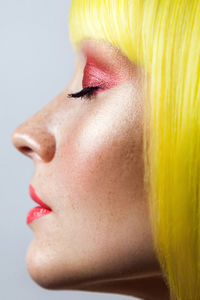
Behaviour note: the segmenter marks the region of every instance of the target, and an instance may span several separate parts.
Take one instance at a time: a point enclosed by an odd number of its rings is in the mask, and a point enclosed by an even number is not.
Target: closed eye
[[[96,86],[92,87],[86,87],[84,88],[80,91],[76,93],[68,94],[68,97],[75,98],[84,98],[91,99],[91,98],[95,93],[96,91],[100,89],[100,87],[99,86]]]

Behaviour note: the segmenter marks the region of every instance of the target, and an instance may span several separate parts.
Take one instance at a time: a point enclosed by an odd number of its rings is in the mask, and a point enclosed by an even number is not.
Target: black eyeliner
[[[77,98],[83,97],[87,95],[88,98],[93,95],[94,92],[100,88],[96,86],[92,87],[88,87],[84,88],[80,91],[76,93],[68,94],[68,97]]]

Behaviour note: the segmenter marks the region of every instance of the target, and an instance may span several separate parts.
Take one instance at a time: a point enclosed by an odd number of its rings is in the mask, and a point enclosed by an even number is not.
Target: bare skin
[[[167,286],[162,276],[160,275],[150,276],[146,278],[128,279],[118,280],[107,282],[98,283],[88,286],[86,285],[81,288],[81,290],[86,291],[91,291],[108,293],[125,294],[123,295],[138,297],[139,299],[150,300],[154,300],[158,299],[169,300],[170,298],[169,291]]]
[[[34,281],[44,288],[49,289],[60,289],[90,291],[123,294],[137,297],[148,300],[169,299],[168,289],[164,282],[161,271],[154,248],[147,198],[145,193],[143,180],[144,170],[142,152],[143,138],[143,81],[142,70],[127,59],[119,50],[107,43],[88,40],[84,42],[77,53],[77,61],[73,79],[68,85],[69,86],[47,105],[15,129],[12,136],[12,140],[16,148],[33,160],[35,167],[35,173],[31,183],[34,187],[39,197],[52,209],[52,213],[35,220],[29,224],[35,235],[28,249],[26,259],[27,267],[30,275]],[[90,55],[104,70],[104,80],[116,82],[112,86],[101,91],[90,99],[71,98],[67,95],[82,90],[82,82],[86,61]],[[97,80],[92,75],[89,81]],[[118,82],[113,79],[116,75]]]

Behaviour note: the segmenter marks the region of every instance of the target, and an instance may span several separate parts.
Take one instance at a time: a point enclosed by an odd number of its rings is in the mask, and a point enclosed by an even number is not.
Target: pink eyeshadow
[[[113,87],[119,84],[122,80],[113,70],[107,66],[97,61],[93,58],[91,57],[87,57],[87,60],[86,65],[84,69],[84,73],[82,83],[83,88],[88,87],[94,86],[98,86],[102,89],[108,89]]]

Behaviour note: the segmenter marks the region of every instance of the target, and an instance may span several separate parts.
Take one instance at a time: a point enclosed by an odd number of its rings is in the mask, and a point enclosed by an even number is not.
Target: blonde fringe
[[[73,0],[70,13],[70,38],[75,50],[84,39],[106,40],[121,50],[132,62],[142,65],[146,71],[145,81],[146,101],[144,116],[144,144],[145,180],[147,190],[149,197],[149,206],[156,252],[167,283],[170,287],[171,299],[186,300],[200,300],[200,207],[199,203],[200,197],[200,0]],[[148,81],[150,77],[150,85]]]

